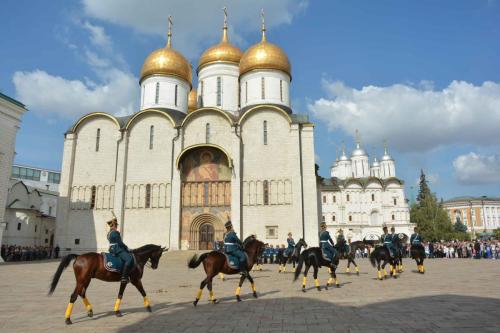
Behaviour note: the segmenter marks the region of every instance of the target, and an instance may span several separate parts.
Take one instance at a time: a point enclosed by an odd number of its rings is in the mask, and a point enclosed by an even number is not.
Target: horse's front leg
[[[310,264],[307,264],[307,262],[304,270],[304,274],[302,288],[302,290],[305,294],[306,290],[307,276],[307,275],[310,268]]]
[[[201,298],[203,290],[207,284],[208,282],[208,275],[200,284],[199,291],[198,289],[197,295],[195,299],[195,301],[193,301],[193,305],[196,306]]]
[[[142,282],[140,279],[136,279],[138,280],[133,280],[131,281],[132,283],[137,289],[143,297],[144,305],[149,312],[152,312],[152,308],[151,307],[150,302],[143,287]]]
[[[242,285],[248,274],[247,275],[243,274],[240,278],[239,284],[235,292],[236,298],[238,302],[241,302],[241,296],[240,298],[241,289]]]
[[[118,296],[115,302],[114,309],[115,314],[117,317],[121,317],[122,315],[121,311],[120,310],[121,301],[126,287],[128,283],[126,282],[121,282],[119,291]]]
[[[313,265],[314,273],[313,273],[315,285],[318,291],[321,291],[321,289],[318,277],[318,272],[319,270],[318,265],[315,264]]]

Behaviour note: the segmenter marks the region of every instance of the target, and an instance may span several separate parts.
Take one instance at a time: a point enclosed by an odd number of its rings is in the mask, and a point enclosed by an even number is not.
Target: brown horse
[[[76,259],[73,264],[73,268],[76,280],[76,286],[70,297],[70,301],[67,307],[65,315],[65,321],[68,325],[72,323],[70,319],[74,303],[78,296],[81,296],[89,317],[93,317],[93,310],[91,305],[85,294],[92,278],[94,278],[108,282],[118,282],[121,278],[121,274],[117,272],[111,272],[105,269],[103,254],[90,252],[82,255],[70,254],[62,258],[59,266],[53,277],[49,293],[50,296],[54,291],[63,272],[69,265],[72,260]],[[152,311],[149,301],[141,281],[146,263],[150,261],[152,269],[157,269],[162,253],[168,250],[157,245],[150,244],[141,247],[132,251],[135,258],[135,266],[130,272],[130,281],[136,287],[143,297],[144,301],[144,305],[148,311]],[[121,313],[119,309],[123,295],[127,282],[121,282],[117,299],[115,303],[114,309],[116,316],[120,317]]]
[[[212,281],[214,277],[221,272],[230,275],[239,273],[240,269],[234,269],[229,266],[226,257],[222,252],[214,251],[205,253],[200,256],[194,255],[188,263],[188,267],[193,269],[199,266],[202,261],[206,274],[206,278],[201,283],[195,300],[193,303],[195,307],[201,298],[203,289],[207,286],[210,294],[210,300],[213,304],[217,303],[212,287]],[[257,298],[256,286],[252,278],[249,273],[254,265],[262,254],[265,244],[258,240],[253,235],[246,238],[243,244],[244,251],[246,252],[248,259],[247,263],[248,273],[241,276],[236,292],[236,298],[239,303],[241,300],[240,296],[241,286],[247,277],[251,284],[254,298]]]

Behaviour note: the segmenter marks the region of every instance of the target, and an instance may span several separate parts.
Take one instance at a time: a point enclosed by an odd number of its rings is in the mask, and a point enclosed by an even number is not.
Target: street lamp
[[[473,210],[473,206],[472,201],[469,201],[470,207],[470,219],[471,227],[472,231],[471,240],[474,240],[475,238],[475,234],[474,221],[472,211]]]

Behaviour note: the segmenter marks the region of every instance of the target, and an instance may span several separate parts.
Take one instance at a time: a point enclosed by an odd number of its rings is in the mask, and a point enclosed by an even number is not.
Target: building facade
[[[322,180],[320,187],[320,198],[322,214],[321,218],[327,225],[328,229],[332,234],[337,233],[339,229],[343,229],[345,237],[349,240],[354,241],[366,239],[377,239],[382,235],[382,226],[395,227],[397,233],[412,234],[414,225],[410,223],[408,202],[405,197],[404,188],[404,182],[396,177],[396,169],[395,162],[388,152],[387,146],[380,161],[375,157],[370,165],[368,154],[364,151],[358,137],[356,146],[349,157],[346,153],[345,147],[343,147],[341,156],[337,158],[331,169],[331,178]]]
[[[39,189],[48,190],[54,192],[58,192],[58,189],[60,181],[60,171],[46,169],[22,165],[15,164],[12,166],[12,170],[11,179],[22,180],[24,184]]]
[[[496,198],[484,196],[482,197],[458,197],[445,201],[443,205],[448,212],[451,222],[455,223],[458,221],[467,226],[468,231],[474,235],[486,232],[491,232],[500,227],[500,198]]]
[[[14,159],[16,134],[21,122],[21,117],[27,110],[24,104],[1,93],[0,94],[0,176],[0,247],[2,241],[4,229],[6,225],[5,216],[5,212],[7,201],[7,195],[9,187],[9,181],[11,173],[11,167]],[[3,260],[0,256],[0,262]]]
[[[148,243],[160,244],[171,249],[211,249],[214,240],[222,240],[225,222],[230,218],[241,239],[253,233],[264,242],[285,241],[288,231],[313,243],[317,242],[318,225],[317,192],[314,161],[314,127],[305,116],[293,113],[290,103],[289,88],[291,80],[291,67],[287,56],[281,48],[267,41],[264,24],[261,41],[243,52],[229,42],[227,25],[225,21],[220,43],[206,50],[200,58],[197,69],[198,79],[197,89],[192,88],[192,69],[186,59],[172,47],[170,29],[166,46],[151,53],[145,60],[140,77],[141,106],[139,111],[127,117],[116,117],[99,109],[79,119],[65,135],[56,236],[62,250],[75,252],[107,250],[105,223],[116,213],[124,240],[132,248]]]

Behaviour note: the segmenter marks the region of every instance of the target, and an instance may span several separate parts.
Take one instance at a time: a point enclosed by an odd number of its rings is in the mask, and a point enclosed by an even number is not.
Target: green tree
[[[418,226],[423,238],[427,240],[447,240],[455,238],[456,235],[454,231],[453,226],[446,211],[443,207],[442,203],[437,200],[436,195],[432,193],[424,174],[423,169],[421,172],[419,187],[419,192],[416,203],[411,207],[410,214],[410,221]]]
[[[500,228],[498,228],[494,230],[494,237],[498,240],[500,240]]]
[[[467,226],[466,226],[459,220],[457,220],[454,225],[454,230],[457,232],[466,233],[467,231]]]

